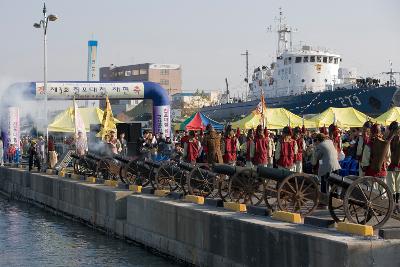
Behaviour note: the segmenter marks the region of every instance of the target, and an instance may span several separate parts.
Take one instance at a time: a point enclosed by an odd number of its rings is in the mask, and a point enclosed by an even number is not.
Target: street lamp
[[[43,19],[38,22],[40,23],[34,23],[33,26],[35,28],[41,28],[43,29],[44,53],[44,81],[43,83],[45,95],[45,118],[46,134],[46,138],[48,138],[48,126],[47,128],[48,120],[48,105],[47,101],[48,101],[47,80],[47,32],[48,22],[53,22],[57,20],[58,18],[57,16],[52,14],[48,15],[47,15],[45,2],[43,8]]]

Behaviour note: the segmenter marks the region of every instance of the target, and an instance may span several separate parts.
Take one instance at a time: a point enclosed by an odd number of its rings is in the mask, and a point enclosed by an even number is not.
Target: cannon
[[[201,168],[207,168],[205,164],[194,165],[184,162],[180,161],[180,159],[171,159],[171,160],[163,162],[157,170],[157,173],[155,178],[156,188],[159,189],[167,189],[171,191],[179,191],[185,194],[190,193],[189,186],[190,175],[194,169]],[[193,194],[193,191],[190,192]]]
[[[97,164],[100,159],[101,158],[96,157],[92,157],[88,155],[80,156],[74,153],[70,156],[74,159],[73,163],[74,173],[81,175],[90,176],[95,176],[96,174],[97,168]]]
[[[263,185],[265,194],[265,198],[264,200],[267,207],[273,210],[277,209],[285,211],[300,213],[300,215],[305,216],[311,214],[317,207],[320,198],[319,183],[317,177],[309,174],[293,172],[285,169],[278,169],[259,166],[257,169],[258,176],[263,180]]]
[[[381,228],[391,217],[397,220],[400,220],[400,215],[396,214],[393,214],[393,208],[394,202],[392,194],[389,188],[383,180],[375,177],[364,177],[352,176],[342,177],[332,173],[328,178],[328,182],[331,187],[328,197],[328,209],[333,219],[337,222],[341,222],[347,220],[350,222],[359,224],[370,225],[374,228]]]

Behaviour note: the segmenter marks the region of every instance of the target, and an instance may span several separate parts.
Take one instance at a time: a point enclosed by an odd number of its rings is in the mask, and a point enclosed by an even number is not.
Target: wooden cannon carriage
[[[365,177],[351,176],[343,177],[333,174],[327,179],[331,187],[327,200],[329,211],[333,219],[337,222],[341,222],[347,220],[353,223],[370,225],[376,228],[382,227],[391,217],[400,221],[400,216],[397,214],[393,214],[393,210],[394,202],[392,194],[389,188],[382,179],[371,177]]]

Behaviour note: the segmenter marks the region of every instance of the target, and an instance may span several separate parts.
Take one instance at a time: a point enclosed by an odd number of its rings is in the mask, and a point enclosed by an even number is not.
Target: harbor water
[[[0,266],[177,266],[178,264],[160,256],[152,254],[143,248],[103,234],[95,230],[83,225],[52,214],[30,204],[9,200],[0,194]]]

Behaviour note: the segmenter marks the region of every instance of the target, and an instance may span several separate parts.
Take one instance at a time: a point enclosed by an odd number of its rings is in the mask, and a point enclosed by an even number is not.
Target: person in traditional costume
[[[287,169],[291,171],[295,171],[295,156],[298,152],[298,147],[296,142],[292,137],[292,130],[290,126],[285,126],[287,127],[284,127],[282,132],[282,136],[280,140],[278,140],[275,153],[275,160],[276,158],[278,168],[285,169]]]

